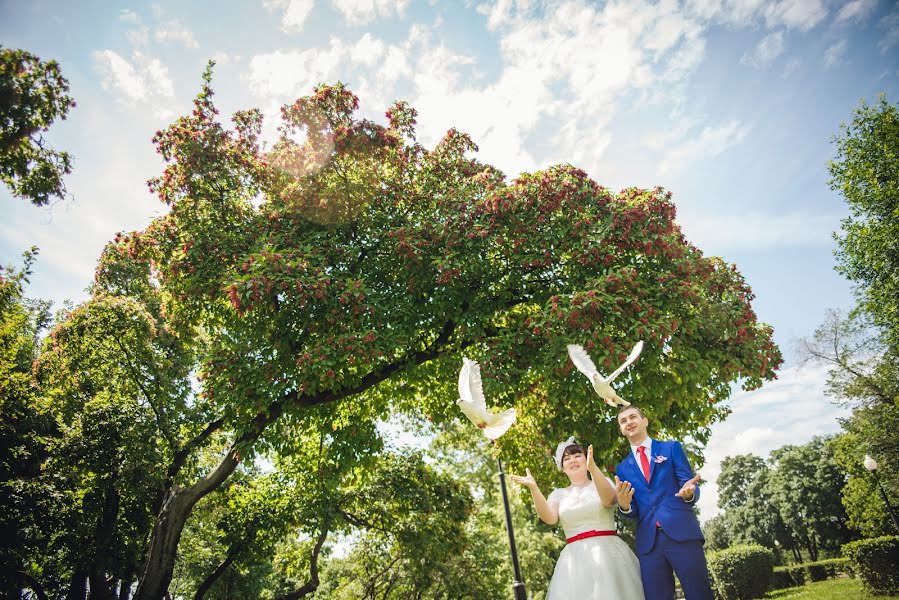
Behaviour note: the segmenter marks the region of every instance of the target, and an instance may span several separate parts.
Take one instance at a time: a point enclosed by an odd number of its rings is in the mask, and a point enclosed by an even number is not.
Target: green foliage
[[[723,550],[730,547],[733,543],[731,536],[732,525],[728,522],[730,511],[724,513],[720,513],[703,523],[702,528],[703,535],[705,542],[704,546],[707,551],[714,551]]]
[[[836,553],[841,545],[849,540],[848,520],[840,497],[847,479],[835,460],[835,443],[833,439],[817,437],[800,446],[785,446],[772,452],[769,461],[750,455],[725,457],[718,483],[722,491],[719,506],[725,510],[705,525],[705,530],[711,534],[710,549],[726,548],[732,544],[751,543],[759,544],[777,552],[790,552],[794,561],[802,563],[803,551],[814,560],[823,554]]]
[[[763,598],[768,589],[773,572],[774,556],[773,551],[758,545],[741,545],[710,554],[707,559],[709,571],[716,597],[720,600],[743,600],[753,598]]]
[[[894,243],[899,236],[899,220],[896,216],[899,205],[899,110],[882,95],[876,105],[870,106],[863,101],[856,109],[852,120],[835,138],[837,157],[829,165],[831,188],[843,194],[851,213],[842,223],[843,236],[835,235],[840,248],[836,253],[839,271],[855,283],[861,306],[888,335],[888,344],[895,349],[899,348],[899,265],[899,256]]]
[[[768,486],[771,504],[777,508],[785,525],[808,551],[813,561],[818,559],[822,551],[836,552],[841,545],[850,539],[846,515],[841,500],[841,491],[847,479],[834,460],[831,439],[816,436],[808,443],[796,446],[785,446],[772,452],[770,459],[775,475]]]
[[[846,558],[832,558],[814,562],[775,567],[773,580],[771,585],[772,589],[800,586],[807,582],[815,582],[835,578],[838,574],[848,572],[848,563]]]
[[[34,576],[31,557],[48,541],[45,523],[52,506],[52,489],[41,476],[42,466],[47,457],[47,438],[55,433],[54,423],[32,384],[31,372],[32,362],[37,354],[37,336],[46,324],[48,317],[47,304],[28,301],[24,296],[24,290],[36,252],[33,248],[25,254],[23,267],[19,270],[9,267],[0,270],[0,590],[18,589],[21,580],[12,575],[18,571]]]
[[[66,192],[63,177],[71,172],[71,158],[68,153],[53,150],[42,135],[58,119],[64,120],[75,102],[68,94],[69,86],[56,61],[43,62],[37,57],[23,50],[0,47],[0,178],[9,188],[13,195],[27,199],[37,206],[48,204],[51,198],[65,198]]]
[[[800,586],[806,583],[808,572],[803,564],[793,564],[795,565],[779,566],[774,568],[771,585],[771,589],[779,589]]]
[[[895,456],[899,449],[899,409],[888,404],[857,408],[849,419],[842,421],[845,433],[834,440],[835,458],[841,469],[850,476],[842,492],[842,501],[847,513],[848,525],[865,537],[876,537],[895,533],[895,528],[880,495],[875,476],[864,467],[863,461],[866,454],[874,455],[879,464],[878,475],[885,492],[894,506],[899,500],[899,479],[895,471],[899,466]]]
[[[866,590],[874,594],[899,594],[899,536],[885,536],[877,538],[860,540],[844,545],[842,549],[843,554],[848,560],[854,573],[859,576]]]

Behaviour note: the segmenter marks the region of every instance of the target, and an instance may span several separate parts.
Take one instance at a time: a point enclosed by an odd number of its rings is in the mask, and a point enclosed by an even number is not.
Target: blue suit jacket
[[[632,452],[615,468],[618,479],[629,481],[635,490],[630,513],[620,513],[626,517],[637,519],[636,548],[638,555],[648,553],[653,547],[657,534],[656,525],[657,521],[669,537],[677,541],[704,540],[694,509],[694,503],[699,499],[699,485],[695,490],[693,499],[689,504],[675,495],[686,482],[694,475],[681,445],[676,441],[661,441],[653,440],[649,459],[650,479],[648,483]]]

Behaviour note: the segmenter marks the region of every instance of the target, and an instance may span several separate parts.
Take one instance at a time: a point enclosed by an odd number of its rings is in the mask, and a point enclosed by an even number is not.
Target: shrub
[[[773,571],[774,555],[772,551],[759,545],[733,546],[726,550],[713,553],[708,557],[708,564],[713,587],[719,600],[745,600],[753,598],[762,598],[768,590]]]
[[[806,580],[806,571],[802,565],[791,565],[791,566],[774,567],[771,589],[779,589],[791,587],[800,586],[804,584]]]
[[[833,558],[807,563],[775,567],[772,582],[771,589],[779,589],[800,586],[808,582],[819,581],[836,578],[838,573],[847,573],[849,570],[846,558]]]
[[[877,538],[867,539],[849,543],[842,546],[842,553],[848,560],[849,565],[853,571],[861,580],[864,588],[871,593],[881,595],[899,594],[899,536],[885,536]]]
[[[847,558],[832,558],[804,564],[808,577],[810,581],[821,581],[827,579],[832,579],[836,577],[838,573],[848,572]]]

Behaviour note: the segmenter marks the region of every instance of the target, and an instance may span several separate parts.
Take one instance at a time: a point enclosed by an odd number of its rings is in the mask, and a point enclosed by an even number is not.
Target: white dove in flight
[[[507,431],[516,420],[516,408],[511,408],[495,413],[488,411],[482,388],[479,363],[463,357],[463,366],[459,375],[459,397],[457,404],[468,419],[483,431],[490,440],[495,440]]]
[[[625,362],[607,377],[602,377],[590,357],[581,345],[567,345],[569,355],[575,367],[589,379],[598,395],[610,406],[627,406],[631,404],[618,396],[610,383],[640,356],[643,346],[643,340],[637,342]]]

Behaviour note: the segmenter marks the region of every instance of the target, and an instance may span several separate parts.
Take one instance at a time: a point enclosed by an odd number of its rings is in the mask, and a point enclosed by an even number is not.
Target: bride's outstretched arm
[[[617,502],[617,495],[615,490],[597,466],[593,458],[593,446],[589,445],[587,453],[587,466],[591,476],[592,480],[604,507],[609,507],[615,506]]]
[[[510,475],[511,480],[528,488],[530,492],[540,519],[549,525],[555,525],[558,521],[558,510],[556,506],[548,502],[540,490],[535,479],[528,469],[526,469],[526,476]]]

